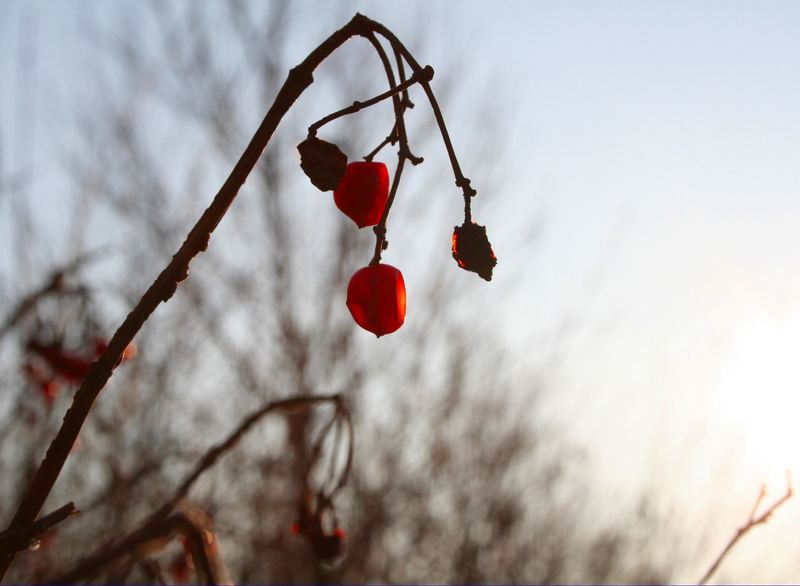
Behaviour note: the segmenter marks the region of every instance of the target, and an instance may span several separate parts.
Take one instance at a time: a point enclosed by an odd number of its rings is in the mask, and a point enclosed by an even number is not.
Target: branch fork
[[[298,65],[289,71],[287,78],[247,147],[211,203],[198,220],[178,250],[126,317],[111,339],[106,350],[92,365],[76,393],[59,429],[17,509],[6,534],[22,532],[35,521],[47,499],[99,394],[109,381],[126,348],[159,305],[170,300],[181,281],[188,277],[191,260],[207,249],[212,234],[236,197],[282,119],[298,98],[314,82],[313,71],[337,49],[355,35],[364,37],[373,45],[384,67],[390,89],[376,98],[392,99],[395,112],[395,126],[381,146],[367,156],[371,158],[382,146],[399,142],[398,161],[388,202],[376,234],[376,244],[372,262],[377,263],[386,244],[385,225],[406,160],[418,165],[422,159],[413,155],[409,149],[403,115],[413,104],[408,98],[407,89],[418,83],[428,98],[442,136],[458,184],[465,192],[465,219],[470,219],[470,199],[475,193],[461,172],[442,114],[430,85],[433,69],[420,65],[392,32],[382,25],[358,13],[350,22],[332,34],[317,47]],[[394,53],[400,79],[397,83],[386,52],[377,37],[387,40]],[[0,581],[13,561],[15,551],[0,551]],[[403,62],[411,67],[412,75],[406,79]],[[372,100],[345,109],[362,108]]]

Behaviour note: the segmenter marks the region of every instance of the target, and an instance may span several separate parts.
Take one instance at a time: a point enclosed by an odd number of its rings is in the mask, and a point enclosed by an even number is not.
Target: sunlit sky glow
[[[569,316],[571,327],[557,379],[564,427],[592,453],[599,484],[613,491],[653,483],[654,466],[682,502],[719,503],[718,526],[705,546],[714,551],[746,512],[762,480],[777,494],[782,489],[783,469],[792,468],[800,479],[800,424],[800,106],[800,3],[787,1],[553,2],[425,2],[424,17],[437,32],[423,61],[445,68],[450,60],[471,59],[471,72],[458,82],[466,95],[481,95],[488,82],[514,95],[505,103],[474,105],[448,115],[465,126],[491,124],[491,110],[508,126],[512,153],[492,163],[507,180],[501,193],[481,193],[481,161],[464,162],[480,193],[475,209],[493,222],[499,262],[495,284],[480,299],[498,298],[496,318],[518,348],[526,348]],[[87,50],[82,25],[87,18],[112,19],[125,9],[122,2],[4,2],[0,7],[0,76],[15,80],[20,23],[32,16],[36,19],[40,84],[36,143],[47,144],[63,127],[61,118],[74,103],[73,79],[86,81],[81,64]],[[737,581],[797,578],[800,567],[786,560],[798,558],[781,533],[800,519],[800,506],[792,502],[772,525],[742,548],[727,570]],[[360,11],[389,25],[401,38],[413,39],[423,9],[402,10],[397,2],[339,2],[338,15]],[[520,215],[540,218],[543,232],[532,260],[509,248],[515,236],[502,230],[503,218]],[[37,149],[34,191],[39,202],[54,198],[61,178],[54,147]],[[16,106],[13,80],[0,95],[0,131],[13,132]],[[706,494],[704,482],[717,476],[731,480],[727,494]],[[296,39],[288,55],[296,62],[318,39]],[[778,543],[773,568],[756,567],[755,560]],[[5,137],[2,165],[14,169],[11,145]],[[453,132],[456,145],[465,138],[456,122]],[[692,580],[698,569],[689,567],[685,579]],[[306,2],[310,19],[316,3]]]

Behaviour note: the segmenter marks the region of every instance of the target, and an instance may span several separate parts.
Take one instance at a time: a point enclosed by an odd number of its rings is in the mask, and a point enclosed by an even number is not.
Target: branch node
[[[301,84],[305,86],[311,85],[314,82],[312,69],[308,67],[304,64],[300,64],[290,69],[287,79],[287,82]]]

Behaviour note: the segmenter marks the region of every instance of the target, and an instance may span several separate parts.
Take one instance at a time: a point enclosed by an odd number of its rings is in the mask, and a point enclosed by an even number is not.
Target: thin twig
[[[423,89],[428,99],[433,112],[449,157],[455,178],[456,185],[462,189],[465,202],[465,220],[471,223],[471,198],[477,194],[470,184],[470,180],[463,175],[440,108],[429,82],[419,82]],[[404,58],[415,72],[422,68],[410,52],[391,31],[376,22],[376,32],[384,37],[389,41],[393,48],[400,52]]]
[[[705,573],[698,583],[701,586],[707,583],[717,570],[726,556],[738,541],[753,528],[758,525],[766,523],[774,512],[793,496],[793,491],[791,477],[787,470],[787,485],[786,492],[763,512],[760,516],[756,517],[757,510],[766,495],[766,490],[763,485],[761,489],[749,516],[745,524],[738,529]]]
[[[393,95],[393,106],[395,114],[395,128],[398,136],[399,146],[399,153],[400,158],[407,158],[415,165],[422,163],[423,159],[414,155],[410,150],[404,118],[404,114],[405,108],[402,101],[399,96]],[[378,55],[385,72],[390,89],[394,89],[397,85],[392,67],[385,50],[375,34],[371,32],[364,36],[372,45]],[[420,79],[419,83],[423,85],[427,84],[427,81]],[[433,72],[431,67],[429,74],[432,78]],[[416,71],[422,71],[422,67]]]
[[[72,569],[52,581],[53,584],[63,584],[89,580],[104,568],[116,560],[137,550],[155,541],[165,538],[175,531],[179,531],[187,537],[190,545],[190,551],[197,571],[206,584],[216,584],[218,579],[205,542],[204,533],[205,529],[199,526],[197,520],[185,512],[179,512],[162,519],[152,519],[130,534],[117,544],[103,549],[95,555],[84,560]]]
[[[381,260],[382,251],[387,247],[386,234],[386,223],[398,189],[406,159],[415,164],[422,162],[422,157],[417,157],[410,151],[404,120],[404,109],[398,96],[394,95],[393,100],[395,115],[395,129],[397,133],[399,143],[398,160],[387,201],[379,223],[372,228],[376,235],[376,241],[373,256],[369,264],[371,266],[378,264]],[[396,88],[396,82],[389,58],[380,42],[374,34],[368,34],[367,38],[375,49],[384,68],[390,88]],[[421,79],[420,83],[424,83]]]
[[[268,414],[277,411],[290,411],[295,409],[308,407],[314,404],[326,402],[333,402],[337,404],[342,400],[339,394],[331,395],[315,395],[299,396],[267,403],[246,417],[240,424],[226,439],[209,449],[175,491],[172,496],[158,511],[154,516],[163,516],[169,513],[188,493],[192,486],[203,473],[215,464],[220,457],[235,446],[247,432],[251,428]]]
[[[96,251],[82,255],[65,265],[52,271],[45,283],[21,299],[8,314],[0,326],[0,339],[9,333],[37,304],[40,300],[50,295],[55,294],[71,292],[66,286],[65,278],[75,272],[96,256]]]
[[[80,512],[72,502],[65,505],[46,515],[26,527],[5,531],[0,534],[0,554],[10,554],[25,550],[29,547],[46,532],[59,523]]]
[[[349,477],[352,466],[354,455],[354,447],[355,437],[353,425],[352,416],[349,410],[340,405],[339,408],[340,413],[343,417],[348,433],[348,444],[346,460],[344,467],[339,477],[338,483],[335,485],[328,495],[328,498],[331,499],[344,487]]]
[[[186,496],[197,479],[210,468],[226,453],[235,447],[245,434],[256,424],[267,415],[276,411],[289,412],[321,403],[331,402],[336,405],[337,413],[341,413],[351,427],[349,412],[345,407],[339,394],[330,395],[305,395],[269,402],[254,411],[248,416],[222,441],[208,449],[166,502],[135,529],[115,544],[105,545],[83,560],[72,570],[54,581],[58,583],[70,582],[89,578],[117,559],[146,543],[166,534],[163,529],[163,525],[181,500]],[[352,438],[348,454],[348,462],[338,484],[343,485],[349,473],[352,457]]]
[[[350,106],[337,111],[326,116],[315,122],[309,126],[309,136],[314,136],[321,127],[341,117],[355,113],[372,106],[388,98],[391,98],[404,91],[415,84],[423,80],[428,81],[433,78],[434,70],[429,66],[425,66],[421,71],[417,72],[401,84],[386,91],[365,101],[356,101]]]
[[[398,141],[397,128],[396,123],[392,129],[391,133],[380,143],[371,151],[363,157],[365,161],[371,162],[378,153],[386,146],[390,144],[394,145]]]

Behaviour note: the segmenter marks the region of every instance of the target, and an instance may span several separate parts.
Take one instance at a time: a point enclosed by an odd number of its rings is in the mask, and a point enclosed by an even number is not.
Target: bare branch
[[[154,542],[167,538],[177,530],[187,537],[191,553],[199,578],[203,579],[205,584],[217,584],[218,580],[215,568],[217,565],[213,559],[217,554],[209,549],[205,533],[211,531],[199,520],[199,515],[182,511],[161,519],[152,518],[117,544],[105,548],[81,562],[71,570],[53,580],[52,583],[64,584],[88,580],[117,559],[135,552]]]
[[[762,486],[751,512],[745,524],[738,529],[705,573],[698,583],[701,586],[707,583],[717,570],[726,556],[739,540],[752,529],[758,525],[766,523],[774,512],[793,496],[793,491],[790,473],[787,470],[787,483],[786,492],[763,512],[760,516],[756,516],[757,510],[766,495],[766,488]]]
[[[67,504],[44,516],[28,526],[19,529],[9,530],[0,533],[0,555],[12,554],[26,549],[45,533],[59,523],[80,512],[75,506],[73,502]]]
[[[223,441],[209,448],[175,491],[170,499],[140,525],[115,545],[111,544],[102,547],[96,552],[83,560],[72,570],[55,580],[56,583],[66,583],[90,578],[115,560],[128,554],[145,544],[170,533],[177,527],[185,525],[185,512],[169,516],[178,504],[187,494],[198,478],[209,469],[227,452],[234,448],[246,433],[265,416],[276,411],[290,412],[299,409],[303,409],[319,403],[332,402],[337,406],[337,413],[344,417],[350,431],[351,439],[345,468],[334,491],[338,491],[345,482],[350,469],[352,458],[352,432],[349,411],[344,407],[340,394],[331,395],[312,395],[292,397],[267,403],[246,417]],[[201,541],[193,544],[198,556],[206,556],[197,567],[210,577],[208,583],[215,583],[213,570],[207,559],[208,552],[203,544],[201,534]]]
[[[169,500],[159,510],[156,516],[162,516],[169,513],[181,499],[187,495],[192,486],[200,476],[204,472],[214,465],[219,458],[235,446],[248,431],[265,416],[278,410],[289,411],[301,408],[305,408],[317,403],[332,402],[339,404],[341,400],[340,394],[332,395],[317,395],[301,396],[270,402],[255,411],[243,420],[237,428],[223,441],[209,449],[196,465],[192,472],[187,476]]]
[[[422,69],[400,84],[374,97],[364,101],[356,101],[350,106],[337,111],[326,116],[315,122],[309,126],[309,135],[313,137],[321,127],[341,117],[355,113],[380,102],[386,99],[391,98],[402,92],[404,92],[410,87],[422,80],[428,81],[433,78],[434,71],[429,65]]]
[[[52,271],[49,277],[41,286],[24,297],[14,306],[0,326],[0,339],[9,333],[36,305],[42,299],[53,294],[70,292],[65,283],[65,278],[78,270],[95,256],[94,252],[80,256],[69,263]]]

